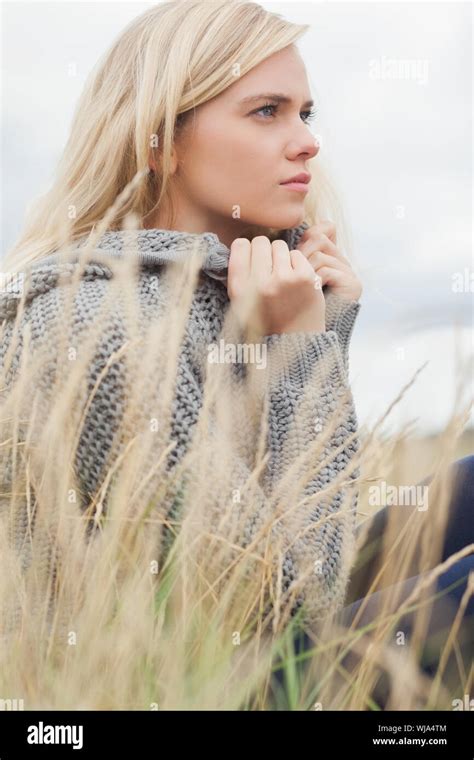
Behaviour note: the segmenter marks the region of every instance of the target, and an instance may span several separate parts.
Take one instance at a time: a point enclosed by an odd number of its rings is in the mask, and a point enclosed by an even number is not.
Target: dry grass
[[[421,673],[418,660],[432,589],[419,585],[408,600],[390,599],[375,621],[357,630],[341,628],[331,614],[320,622],[304,676],[299,673],[291,653],[292,628],[289,613],[298,588],[285,596],[272,569],[278,566],[281,494],[267,501],[261,526],[245,544],[245,527],[261,512],[259,474],[265,465],[262,419],[246,394],[234,392],[225,366],[209,373],[202,411],[190,449],[170,479],[164,466],[170,449],[170,412],[178,352],[197,275],[197,259],[190,257],[189,267],[169,273],[173,307],[143,335],[134,316],[134,273],[125,260],[110,285],[110,309],[119,302],[130,315],[128,340],[103,370],[103,377],[117,361],[123,360],[125,417],[101,487],[86,512],[80,510],[80,486],[73,464],[80,431],[98,384],[89,389],[84,382],[95,344],[107,321],[106,312],[78,340],[68,332],[66,313],[62,313],[54,372],[48,356],[25,340],[23,364],[13,391],[2,376],[1,435],[2,492],[0,500],[1,602],[0,693],[3,699],[24,699],[25,709],[107,709],[166,710],[379,709],[373,689],[382,674],[388,683],[387,709],[452,709],[452,700],[472,691],[472,666],[459,660],[456,623],[448,639],[437,673],[431,680]],[[396,439],[382,438],[379,425],[361,430],[360,475],[359,522],[366,518],[368,487],[382,479],[394,484],[414,484],[429,473],[435,473],[423,535],[407,521],[407,530],[386,543],[383,561],[386,583],[397,581],[415,555],[421,568],[436,567],[447,518],[449,464],[464,453],[467,407],[456,408],[448,428],[435,441],[416,440],[406,431]],[[296,511],[306,508],[300,497],[318,452],[315,447],[289,476],[284,495],[293,497]],[[414,635],[404,646],[393,645],[398,622],[407,607],[417,609]],[[286,654],[287,691],[272,691],[270,677],[277,657]],[[186,476],[190,478],[176,523],[169,520],[168,511]],[[159,550],[165,524],[176,538],[165,556]],[[447,660],[455,653],[457,683],[444,679]],[[80,282],[63,284],[69,306]],[[249,466],[242,475],[234,465],[243,458]],[[262,394],[254,375],[253,399]],[[92,522],[95,531],[88,540],[86,527]],[[241,496],[238,505],[231,497],[237,488]]]

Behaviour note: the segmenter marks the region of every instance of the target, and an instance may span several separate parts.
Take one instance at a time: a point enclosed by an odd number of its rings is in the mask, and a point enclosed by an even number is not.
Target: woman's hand
[[[328,285],[328,290],[347,300],[358,300],[362,292],[362,284],[352,269],[349,260],[341,254],[336,245],[336,227],[331,221],[323,221],[305,230],[296,247],[305,257],[322,280],[322,286]]]
[[[227,283],[227,290],[232,307],[242,323],[254,328],[261,335],[294,332],[325,332],[325,300],[321,288],[320,278],[316,277],[312,266],[299,250],[289,251],[287,243],[282,240],[271,242],[266,236],[257,236],[250,241],[245,238],[238,238],[231,244]]]

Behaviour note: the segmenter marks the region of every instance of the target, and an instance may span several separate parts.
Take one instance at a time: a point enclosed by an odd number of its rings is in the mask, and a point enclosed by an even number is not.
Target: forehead
[[[218,97],[233,102],[244,98],[266,92],[286,93],[291,99],[301,102],[310,98],[310,92],[305,65],[297,49],[293,46],[289,46],[269,57],[253,68],[242,77],[237,77],[235,82]]]

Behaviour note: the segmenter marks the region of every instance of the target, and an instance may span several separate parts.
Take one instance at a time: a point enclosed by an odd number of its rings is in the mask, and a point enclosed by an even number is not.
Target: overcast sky
[[[387,430],[394,430],[411,419],[420,433],[442,430],[453,409],[458,360],[469,363],[472,395],[473,262],[472,253],[472,7],[470,3],[348,2],[312,2],[260,3],[292,21],[311,24],[311,29],[298,43],[320,113],[312,129],[322,135],[322,148],[340,192],[353,235],[355,262],[365,287],[351,346],[351,381],[360,423],[375,421],[423,363],[429,361],[401,405],[389,419]],[[27,205],[48,186],[68,134],[72,112],[87,75],[99,57],[129,21],[153,4],[137,2],[2,2],[2,254],[13,244],[20,230]]]

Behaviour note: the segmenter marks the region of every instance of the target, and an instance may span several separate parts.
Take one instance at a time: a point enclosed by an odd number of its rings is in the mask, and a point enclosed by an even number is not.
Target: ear
[[[154,157],[152,149],[150,149],[149,153],[148,162],[149,167],[155,174],[160,170],[160,165],[158,161]],[[174,174],[176,172],[178,165],[178,158],[177,151],[174,145],[172,149],[171,160],[171,174]]]

